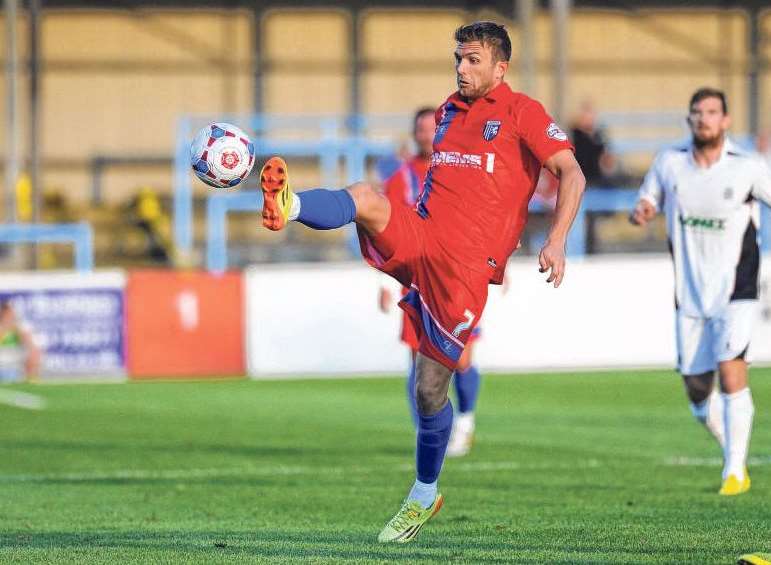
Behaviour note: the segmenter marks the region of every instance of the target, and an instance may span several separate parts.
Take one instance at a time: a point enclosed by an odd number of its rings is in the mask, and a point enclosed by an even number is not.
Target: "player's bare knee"
[[[356,209],[356,221],[369,230],[379,232],[384,229],[390,216],[390,204],[387,198],[378,192],[371,184],[364,182],[358,182],[349,186],[347,189],[354,201]]]
[[[447,401],[447,397],[446,390],[443,390],[439,383],[424,382],[417,382],[416,393],[416,401],[418,412],[422,415],[432,415],[440,411]]]
[[[443,365],[418,353],[416,360],[416,398],[418,410],[422,415],[432,415],[441,410],[447,401],[447,393],[452,372]]]
[[[361,213],[366,215],[377,203],[378,199],[381,197],[370,183],[362,182],[358,182],[347,187],[348,192],[350,193],[356,206],[357,214]]]
[[[715,377],[714,372],[710,371],[701,374],[685,375],[683,377],[687,396],[692,403],[699,404],[705,401],[709,396],[713,390]]]

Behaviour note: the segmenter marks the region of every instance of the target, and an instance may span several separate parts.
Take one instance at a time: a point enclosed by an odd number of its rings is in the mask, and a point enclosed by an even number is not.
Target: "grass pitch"
[[[91,563],[203,562],[404,563],[433,562],[484,563],[733,563],[742,552],[771,550],[771,369],[752,369],[756,416],[751,452],[752,491],[736,498],[719,498],[720,453],[705,431],[691,418],[679,379],[671,371],[485,376],[478,409],[477,444],[469,457],[447,461],[440,483],[446,507],[425,527],[415,542],[402,546],[376,544],[377,532],[398,507],[413,479],[414,435],[406,408],[402,379],[253,382],[216,382],[2,387],[43,396],[48,408],[35,411],[0,404],[0,562]]]

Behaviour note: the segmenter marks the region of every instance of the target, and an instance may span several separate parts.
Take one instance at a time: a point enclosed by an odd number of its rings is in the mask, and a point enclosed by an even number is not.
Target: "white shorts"
[[[691,317],[676,311],[676,334],[678,357],[678,371],[684,375],[700,374],[715,370],[720,362],[740,358],[750,361],[750,342],[759,307],[757,300],[737,300],[730,302],[720,314],[711,318]]]

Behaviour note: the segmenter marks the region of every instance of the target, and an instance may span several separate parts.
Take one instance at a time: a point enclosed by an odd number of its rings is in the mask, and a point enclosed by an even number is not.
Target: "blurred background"
[[[684,120],[691,92],[707,84],[727,92],[735,140],[771,158],[771,12],[761,0],[674,1],[452,0],[417,3],[410,1],[148,1],[4,0],[1,27],[3,49],[1,158],[3,173],[0,267],[22,278],[6,277],[8,299],[28,322],[37,303],[38,326],[55,325],[41,341],[58,344],[62,356],[87,346],[102,353],[57,363],[111,374],[169,372],[169,367],[132,369],[131,341],[146,342],[152,326],[164,337],[203,326],[216,337],[240,322],[249,336],[249,283],[234,281],[234,316],[225,327],[212,329],[203,321],[204,300],[198,292],[220,293],[220,281],[252,269],[329,262],[357,264],[358,252],[350,230],[316,232],[295,224],[278,234],[261,229],[254,173],[238,191],[212,190],[190,173],[189,142],[198,128],[213,120],[234,122],[253,136],[259,159],[279,152],[291,163],[294,187],[339,186],[363,178],[378,182],[411,150],[411,115],[418,106],[437,106],[454,90],[453,31],[463,23],[486,18],[507,24],[514,48],[507,79],[512,87],[541,100],[573,138],[590,186],[568,248],[574,259],[620,255],[638,265],[644,253],[666,253],[663,222],[641,231],[626,222],[639,183],[657,150],[688,138]],[[549,222],[549,186],[536,201],[521,255],[536,253]],[[157,319],[137,321],[149,310],[144,284],[171,290],[163,300],[177,326],[163,326]],[[248,338],[240,332],[228,354],[242,361],[215,366],[211,372],[244,372],[250,362],[243,360]],[[81,297],[71,301],[71,318],[49,312],[62,310],[60,286]],[[43,354],[41,372],[57,370],[52,356]],[[102,315],[103,333],[92,331],[94,311]],[[84,330],[78,339],[67,337],[79,323]],[[133,295],[143,296],[142,307],[132,307]],[[769,234],[768,210],[764,210],[764,234]],[[44,289],[52,302],[39,303]]]

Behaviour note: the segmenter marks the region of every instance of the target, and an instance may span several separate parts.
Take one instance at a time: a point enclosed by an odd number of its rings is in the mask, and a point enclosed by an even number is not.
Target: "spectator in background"
[[[169,231],[169,218],[164,212],[160,201],[155,191],[148,187],[142,187],[131,201],[129,205],[129,211],[132,217],[132,223],[138,227],[144,234],[146,238],[146,251],[152,260],[165,264],[169,262],[170,256],[169,250],[170,246],[167,235]]]
[[[588,185],[600,187],[607,186],[616,166],[615,157],[609,152],[604,134],[598,125],[596,119],[596,112],[592,103],[587,100],[582,103],[571,128],[571,133],[574,146],[576,159],[585,175]]]
[[[39,375],[40,359],[40,349],[36,343],[31,331],[23,322],[19,320],[10,302],[5,300],[0,303],[0,381],[9,380],[19,380],[23,376],[29,380],[33,380]]]

